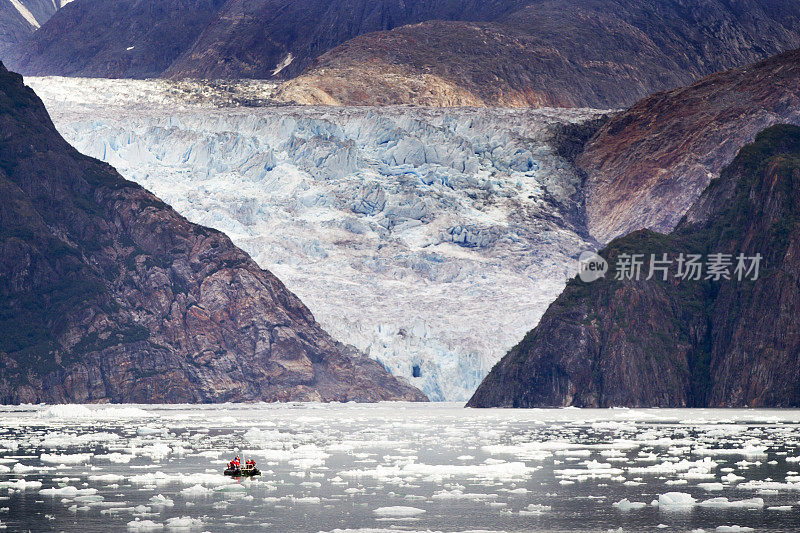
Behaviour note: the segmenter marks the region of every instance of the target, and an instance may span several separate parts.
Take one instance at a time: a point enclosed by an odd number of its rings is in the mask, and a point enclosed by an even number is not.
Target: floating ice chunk
[[[740,476],[737,475],[732,472],[728,474],[721,477],[722,481],[723,481],[727,483],[733,483],[737,481],[745,479],[744,477]]]
[[[456,500],[460,499],[469,500],[479,500],[494,499],[498,497],[498,494],[473,493],[466,493],[462,490],[458,489],[452,490],[445,490],[434,493],[431,498],[435,500]]]
[[[790,511],[794,508],[790,505],[785,505],[781,506],[773,506],[767,507],[767,510],[772,511],[776,511],[785,512]]]
[[[722,483],[714,482],[709,483],[699,483],[697,486],[707,491],[718,491],[723,490],[724,486]]]
[[[116,474],[108,473],[107,474],[95,475],[91,475],[87,477],[91,481],[97,481],[105,483],[115,483],[124,480],[124,476]]]
[[[760,480],[753,480],[736,485],[738,489],[749,490],[757,490],[761,491],[768,490],[781,491],[779,490],[800,491],[800,482],[789,482],[785,483],[772,481]]]
[[[43,463],[56,464],[60,465],[62,464],[66,465],[83,464],[88,463],[94,455],[90,453],[74,454],[52,454],[42,453],[40,459]]]
[[[555,455],[561,456],[574,457],[589,457],[591,454],[591,450],[585,449],[576,449],[572,450],[559,450],[555,452]]]
[[[544,514],[546,512],[551,511],[551,507],[546,505],[536,504],[530,504],[524,509],[518,513],[522,516],[532,516]]]
[[[51,469],[53,467],[40,467],[29,465],[25,465],[21,463],[16,463],[11,470],[16,474],[25,474],[35,472],[39,472],[43,470]]]
[[[98,491],[94,488],[86,488],[82,489],[72,486],[63,486],[65,487],[43,489],[38,492],[41,494],[47,496],[51,496],[55,497],[59,496],[67,498],[73,498],[81,496],[95,495]]]
[[[736,525],[724,525],[716,527],[716,531],[722,533],[740,533],[754,531],[754,529],[749,527]]]
[[[94,503],[102,501],[104,497],[99,495],[93,494],[86,495],[80,495],[75,497],[74,500],[79,503]]]
[[[719,497],[706,500],[698,504],[699,506],[713,508],[735,508],[758,509],[764,507],[764,500],[761,498],[754,498],[736,501],[730,501],[725,497]]]
[[[227,484],[219,486],[214,489],[219,492],[247,492],[248,488],[241,484],[237,484]]]
[[[741,455],[750,458],[766,456],[768,447],[766,446],[748,446],[741,448],[712,448],[698,447],[693,450],[693,454],[706,456],[713,455],[721,456],[734,455]]]
[[[313,504],[318,504],[321,502],[321,498],[317,497],[308,496],[306,497],[291,497],[290,500],[296,503]]]
[[[160,471],[142,474],[131,476],[129,479],[130,482],[135,484],[152,485],[160,485],[170,483],[178,480]]]
[[[658,501],[658,507],[673,508],[693,507],[696,503],[696,499],[689,494],[677,492],[669,492],[659,496]]]
[[[624,512],[643,508],[647,506],[647,504],[642,502],[631,502],[626,498],[612,504],[614,508],[615,507]]]
[[[132,460],[134,456],[129,454],[124,454],[117,452],[111,452],[113,453],[95,455],[94,458],[96,460],[107,460],[113,463],[120,464],[127,464]]]
[[[181,490],[181,494],[185,497],[191,498],[196,497],[206,496],[212,493],[212,489],[210,489],[199,484],[197,484],[190,487],[185,488]]]
[[[425,513],[426,510],[408,506],[390,506],[388,507],[381,507],[373,510],[373,513],[378,516],[385,517],[400,518],[417,516]]]
[[[719,465],[708,457],[696,461],[682,460],[677,462],[667,461],[653,465],[641,467],[631,467],[627,469],[629,473],[656,474],[667,474],[684,473],[705,474],[709,473]]]
[[[149,501],[153,507],[173,507],[175,502],[171,499],[162,495],[163,494],[158,494],[158,495],[151,497]]]
[[[41,487],[42,483],[39,481],[30,481],[22,479],[17,479],[19,480],[0,481],[0,488],[6,488],[14,490],[22,490],[37,489]]]
[[[166,520],[166,529],[177,530],[199,529],[203,526],[203,522],[201,519],[197,519],[187,516],[181,517],[174,517]]]
[[[127,529],[131,531],[139,531],[143,532],[160,530],[164,528],[163,524],[154,522],[150,520],[141,520],[138,518],[133,521],[127,522]]]

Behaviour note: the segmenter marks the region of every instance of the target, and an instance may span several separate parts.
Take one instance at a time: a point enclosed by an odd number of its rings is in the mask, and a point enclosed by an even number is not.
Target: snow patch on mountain
[[[214,85],[177,86],[176,82],[48,78],[26,79],[44,101],[62,135],[82,152],[105,161],[155,193],[192,221],[219,229],[276,275],[307,304],[324,327],[339,340],[355,345],[436,400],[467,400],[494,363],[533,326],[573,273],[574,257],[593,245],[580,235],[580,179],[551,146],[552,127],[558,123],[583,121],[598,116],[596,110],[517,110],[389,108],[233,107],[256,100],[236,91],[267,98],[274,85],[243,82],[242,89],[223,90]]]
[[[31,12],[18,0],[9,0],[10,2],[23,18],[33,27],[37,29],[40,27],[40,24]]]

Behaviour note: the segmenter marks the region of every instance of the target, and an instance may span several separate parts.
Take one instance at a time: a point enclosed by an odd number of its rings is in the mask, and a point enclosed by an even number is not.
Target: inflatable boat
[[[229,476],[235,477],[256,476],[261,474],[260,470],[254,466],[250,468],[235,468],[233,469],[229,468],[224,471],[224,475]]]

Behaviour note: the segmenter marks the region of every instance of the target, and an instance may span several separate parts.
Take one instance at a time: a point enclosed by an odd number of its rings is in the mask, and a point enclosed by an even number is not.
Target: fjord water
[[[767,531],[793,531],[800,516],[797,502],[800,489],[799,410],[577,410],[473,410],[450,404],[383,403],[375,405],[315,404],[191,406],[6,406],[0,413],[0,521],[11,530],[51,531],[182,530],[347,531],[425,531],[652,530],[677,531],[735,526]],[[264,475],[252,480],[224,478],[221,471],[234,452],[257,461]]]

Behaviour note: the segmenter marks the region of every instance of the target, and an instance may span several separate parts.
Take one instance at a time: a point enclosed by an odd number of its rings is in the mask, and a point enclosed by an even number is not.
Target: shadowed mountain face
[[[59,12],[30,38],[9,55],[11,67],[27,74],[124,78],[138,78],[157,77],[182,53],[192,44],[200,33],[211,22],[225,0],[75,0]]]
[[[350,1],[308,0],[229,0],[214,21],[205,30],[194,45],[168,69],[166,75],[175,78],[185,77],[202,78],[269,78],[275,76],[283,78],[296,76],[306,68],[312,60],[335,46],[364,33],[390,29],[407,24],[435,19],[450,20],[493,20],[525,5],[527,0],[495,0],[484,2],[477,0],[358,0]]]
[[[710,181],[726,165],[732,161],[739,147],[753,140],[757,132],[778,122],[800,124],[800,49],[748,66],[710,76],[690,86],[651,96],[610,120],[588,144],[576,162],[586,175],[586,206],[589,231],[599,241],[605,243],[618,236],[643,228],[664,232],[672,230]]]
[[[470,406],[536,407],[541,406],[724,406],[795,407],[800,405],[800,378],[796,371],[800,362],[800,249],[800,127],[779,124],[760,133],[753,144],[745,146],[717,180],[713,181],[672,234],[662,235],[644,229],[614,241],[601,253],[613,267],[626,254],[645,254],[644,274],[649,272],[650,254],[675,260],[678,253],[732,254],[731,279],[709,280],[705,270],[698,282],[679,278],[676,263],[671,266],[666,282],[660,272],[651,279],[601,279],[587,284],[574,278],[532,332],[497,364],[469,402]],[[747,257],[762,256],[759,276],[737,280],[735,257],[740,253]]]
[[[22,78],[0,66],[0,281],[0,402],[183,402],[316,400],[329,401],[425,400],[420,392],[390,376],[380,364],[336,342],[322,330],[306,307],[271,273],[261,269],[222,233],[192,224],[143,188],[122,178],[108,165],[78,153],[59,136],[38,97],[22,84]]]
[[[0,60],[4,59],[8,51],[29,38],[33,32],[43,25],[54,13],[69,1],[57,0],[1,0],[0,5]]]
[[[29,75],[50,75],[141,78],[162,76],[200,78],[279,78],[297,75],[315,58],[336,45],[363,33],[393,28],[404,24],[437,18],[493,20],[523,6],[526,0],[495,0],[488,2],[473,0],[383,0],[379,1],[267,0],[77,0],[15,52],[12,66]]]
[[[795,0],[754,0],[686,2],[675,0],[446,0],[322,1],[318,0],[75,0],[14,51],[12,65],[26,74],[117,77],[224,78],[289,79],[306,72],[279,92],[281,101],[359,105],[386,104],[623,107],[653,92],[691,83],[702,76],[755,61],[800,46],[800,6]]]
[[[702,76],[748,63],[800,46],[800,5],[790,0],[744,0],[734,3],[712,0],[693,2],[650,0],[548,0],[528,3],[527,7],[486,22],[453,22],[433,21],[359,36],[321,56],[306,73],[285,85],[279,97],[290,102],[350,105],[414,104],[437,105],[569,106],[605,108],[626,106],[653,92],[687,84]]]

